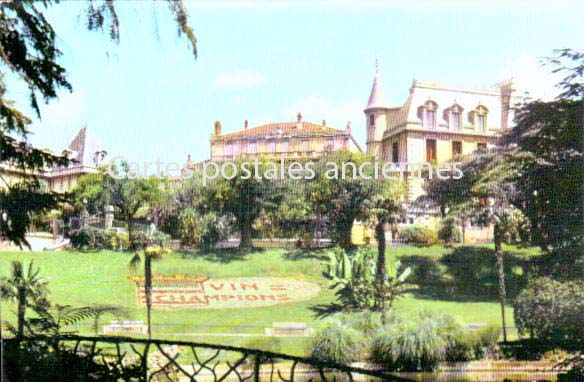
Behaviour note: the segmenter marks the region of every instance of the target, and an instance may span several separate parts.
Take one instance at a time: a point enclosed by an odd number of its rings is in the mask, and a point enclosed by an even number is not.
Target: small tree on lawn
[[[143,250],[144,264],[144,289],[146,301],[147,315],[147,326],[148,338],[152,339],[151,320],[152,294],[152,262],[162,259],[162,257],[171,253],[171,250],[163,248],[162,243],[155,244],[152,240],[155,236],[156,230],[152,225],[148,232],[148,238],[151,239],[149,245]],[[141,260],[140,254],[137,251],[129,263],[130,270],[134,273],[136,273],[138,265],[140,264]]]
[[[11,266],[11,276],[2,280],[0,286],[1,297],[4,299],[9,299],[17,302],[17,328],[16,333],[19,338],[24,336],[26,308],[47,304],[46,298],[48,293],[47,283],[39,275],[39,268],[35,269],[32,260],[26,268],[22,262],[14,261]]]
[[[386,295],[385,290],[385,286],[387,282],[386,259],[386,244],[385,225],[394,222],[399,216],[403,208],[401,202],[405,190],[402,182],[382,181],[375,184],[375,190],[372,196],[370,204],[370,219],[374,221],[375,225],[375,236],[377,244],[377,251],[376,274],[379,291],[377,304],[377,308],[381,313],[382,324],[385,324],[385,312],[386,304],[385,299]],[[394,272],[398,270],[392,269],[391,279],[396,277]]]
[[[267,179],[265,172],[275,168],[276,162],[267,162],[260,159],[257,163],[248,161],[239,161],[234,163],[236,174],[232,179],[223,178],[209,185],[207,191],[207,205],[221,214],[230,215],[235,218],[235,225],[241,234],[240,248],[248,249],[252,247],[252,227],[257,218],[264,212],[276,210],[283,197],[284,190],[283,183],[274,179]],[[246,162],[251,173],[247,176],[243,167]]]
[[[351,238],[352,228],[355,220],[364,220],[368,219],[369,204],[373,195],[374,183],[364,177],[372,176],[372,166],[360,167],[363,163],[372,161],[372,158],[362,154],[343,151],[327,156],[316,164],[316,176],[307,186],[308,199],[315,213],[325,215],[332,228],[331,234],[333,242],[345,249],[351,249],[353,246]],[[362,167],[364,175],[359,173]]]
[[[446,179],[435,178],[430,181],[427,188],[426,200],[436,200],[448,207],[445,213],[457,217],[464,216],[463,220],[469,217],[473,221],[482,225],[493,227],[493,233],[494,247],[496,255],[503,335],[505,341],[507,340],[505,310],[506,291],[502,245],[510,228],[511,217],[518,213],[513,204],[517,197],[514,185],[514,180],[517,174],[517,167],[514,162],[510,160],[504,149],[499,148],[481,152],[477,152],[462,159],[461,169],[464,175],[461,179],[450,178]]]

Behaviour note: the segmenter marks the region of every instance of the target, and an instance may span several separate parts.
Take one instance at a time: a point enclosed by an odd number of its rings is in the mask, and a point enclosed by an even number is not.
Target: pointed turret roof
[[[88,130],[87,125],[79,130],[75,137],[69,145],[68,150],[73,151],[74,159],[77,161],[76,166],[82,166],[95,167],[98,163],[96,153],[107,153],[98,142],[93,135]]]
[[[376,71],[371,92],[366,109],[365,110],[376,108],[389,108],[389,105],[385,97],[383,87],[381,83],[378,66],[376,61]]]

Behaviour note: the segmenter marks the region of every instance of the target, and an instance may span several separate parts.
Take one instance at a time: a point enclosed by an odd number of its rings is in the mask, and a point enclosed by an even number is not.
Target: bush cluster
[[[195,248],[208,249],[212,248],[214,244],[225,238],[229,232],[230,222],[226,217],[220,216],[212,212],[203,214],[195,209],[187,208],[179,215],[179,234],[183,244]]]
[[[486,327],[473,332],[467,330],[449,315],[430,313],[422,310],[415,319],[403,320],[392,312],[387,316],[387,325],[381,326],[379,313],[348,313],[338,314],[327,320],[321,328],[315,332],[311,346],[311,356],[321,360],[340,363],[369,360],[389,370],[400,371],[431,371],[436,369],[440,362],[461,362],[473,359],[478,359],[496,352],[499,330],[493,327]]]
[[[530,281],[528,287],[520,293],[514,302],[514,310],[515,324],[521,334],[534,338],[552,341],[557,343],[568,342],[584,342],[584,283],[579,281],[561,282],[546,278],[538,278]]]
[[[79,229],[71,231],[69,234],[72,246],[77,249],[90,250],[102,250],[106,249],[115,250],[126,250],[129,246],[129,239],[127,233],[118,232],[114,230],[107,230],[89,226],[85,226]]]
[[[311,343],[311,357],[323,362],[334,362],[343,364],[347,364],[358,360],[364,348],[365,342],[364,335],[349,325],[351,324],[344,323],[338,319],[328,319],[321,328],[314,333]]]
[[[462,237],[462,233],[460,229],[457,225],[455,220],[451,217],[447,217],[442,220],[437,233],[439,239],[443,242],[448,244],[453,243],[461,243],[463,238]]]
[[[403,228],[400,233],[400,238],[404,243],[419,246],[429,246],[438,243],[438,236],[436,231],[428,227],[416,225],[411,226]]]

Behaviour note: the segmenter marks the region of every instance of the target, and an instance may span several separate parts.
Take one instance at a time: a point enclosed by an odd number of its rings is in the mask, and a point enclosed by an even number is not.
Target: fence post
[[[261,355],[257,353],[254,356],[254,382],[259,382],[260,380],[260,373],[261,359]]]

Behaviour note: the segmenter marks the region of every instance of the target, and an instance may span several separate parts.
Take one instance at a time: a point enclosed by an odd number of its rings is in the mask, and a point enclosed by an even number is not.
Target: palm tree
[[[152,295],[152,261],[160,260],[163,256],[171,253],[171,251],[163,247],[162,242],[160,244],[146,247],[143,252],[144,258],[144,282],[146,302],[147,312],[147,327],[148,337],[150,340],[152,336],[151,329],[151,317]],[[140,253],[136,252],[130,262],[129,266],[132,273],[136,273],[138,265],[141,261]],[[156,229],[152,224],[147,234],[148,242],[152,242]]]
[[[370,209],[369,213],[370,217],[375,223],[375,238],[377,242],[377,253],[376,274],[379,291],[378,292],[378,301],[376,302],[377,308],[381,313],[381,320],[385,325],[386,295],[385,290],[387,281],[386,259],[385,255],[386,249],[385,225],[392,222],[402,212],[403,207],[400,203],[400,198],[404,191],[403,184],[397,183],[384,182],[378,185],[377,189],[370,202]],[[393,273],[390,277],[396,277]]]
[[[16,333],[18,337],[24,337],[25,317],[27,307],[43,306],[48,305],[46,297],[48,293],[47,282],[43,281],[39,274],[39,268],[35,269],[32,260],[26,269],[22,262],[14,261],[11,265],[11,274],[10,278],[4,278],[0,285],[1,298],[16,301],[18,305],[17,320],[17,328]]]

